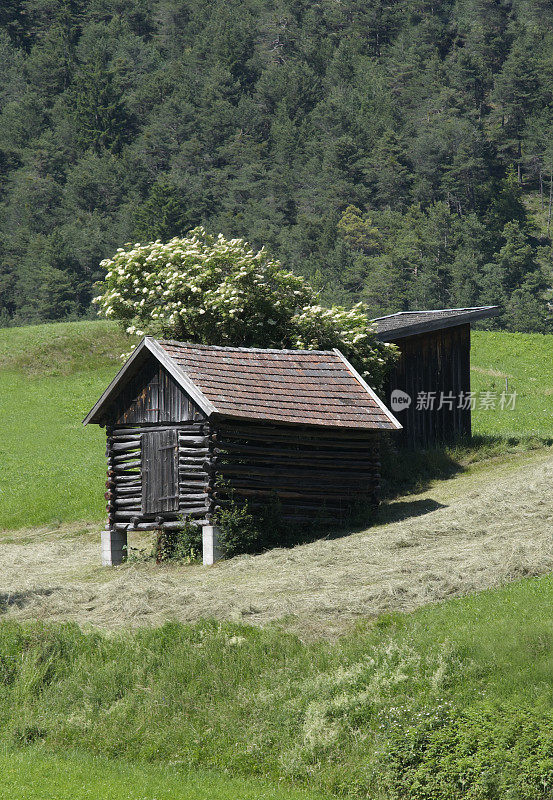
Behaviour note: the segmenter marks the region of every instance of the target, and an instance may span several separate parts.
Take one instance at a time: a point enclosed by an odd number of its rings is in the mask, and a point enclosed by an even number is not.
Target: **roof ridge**
[[[336,355],[332,349],[326,350],[294,349],[266,348],[252,348],[232,346],[228,346],[208,345],[191,342],[186,342],[170,339],[159,339],[155,337],[148,337],[152,338],[162,346],[168,344],[206,350],[218,350],[238,352],[268,353],[291,354],[315,354]]]
[[[436,309],[416,310],[412,310],[396,312],[392,314],[386,315],[372,319],[371,322],[376,322],[382,320],[404,315],[423,314],[431,314],[451,312],[468,312],[475,311],[473,312],[500,308],[496,305],[483,305],[485,306]]]

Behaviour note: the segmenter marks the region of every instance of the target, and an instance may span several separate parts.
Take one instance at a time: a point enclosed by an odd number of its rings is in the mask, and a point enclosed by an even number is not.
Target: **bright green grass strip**
[[[473,415],[473,434],[486,435],[552,437],[553,433],[553,335],[473,331],[472,336],[471,361],[471,377],[472,389],[478,392],[487,391],[497,392],[498,399],[503,390],[507,379],[509,393],[517,391],[515,410],[483,410],[477,407]]]
[[[82,419],[120,367],[120,354],[130,347],[129,341],[112,322],[84,321],[80,322],[33,326],[0,330],[0,528],[14,528],[84,519],[92,521],[101,520],[104,514],[105,434],[98,426],[82,427]]]
[[[30,379],[13,372],[0,372],[0,400],[2,412],[0,416],[0,528],[15,528],[83,519],[100,520],[104,512],[105,450],[105,432],[97,426],[82,427],[82,418],[113,375],[113,369],[105,368],[91,372],[78,373],[63,377],[46,377]]]
[[[0,756],[0,800],[101,800],[185,800],[323,800],[322,795],[298,790],[275,787],[258,780],[233,778],[208,772],[187,774],[168,766],[137,765],[127,762],[110,760],[82,755],[56,757],[33,748],[25,751],[10,752]]]
[[[130,348],[130,341],[113,322],[85,321],[0,329],[0,528],[16,528],[77,520],[100,521],[105,513],[104,489],[105,473],[105,433],[96,424],[83,428],[82,420],[121,366],[120,354]]]

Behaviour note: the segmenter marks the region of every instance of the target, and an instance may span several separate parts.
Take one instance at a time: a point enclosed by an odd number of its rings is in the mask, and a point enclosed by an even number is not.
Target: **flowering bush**
[[[159,241],[120,248],[113,257],[102,262],[107,271],[104,282],[100,284],[101,294],[94,299],[102,315],[119,320],[130,334],[147,334],[204,344],[299,349],[320,349],[339,348],[364,375],[380,384],[387,365],[396,353],[393,346],[377,342],[365,309],[359,304],[348,310],[339,306],[325,308],[318,304],[318,294],[300,277],[286,270],[263,249],[255,253],[243,239],[226,239],[222,234],[212,236],[199,226],[183,238],[175,238],[164,244]]]

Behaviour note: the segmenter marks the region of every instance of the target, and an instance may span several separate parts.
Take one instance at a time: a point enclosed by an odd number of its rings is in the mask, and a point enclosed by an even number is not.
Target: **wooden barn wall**
[[[465,436],[469,436],[471,431],[471,409],[458,408],[459,398],[470,391],[470,324],[462,325],[400,339],[395,342],[401,350],[401,357],[389,379],[385,395],[387,404],[390,404],[390,394],[393,389],[399,389],[409,394],[412,400],[410,407],[406,410],[394,412],[403,426],[400,441],[410,447],[428,447],[442,443],[451,443]],[[420,392],[433,392],[435,397],[433,409],[417,410],[417,399]],[[439,409],[441,391],[446,395],[451,393],[456,397],[452,410],[446,405]]]
[[[204,520],[210,507],[210,497],[209,488],[212,476],[209,458],[209,423],[191,421],[175,425],[140,425],[132,424],[107,427],[107,448],[108,468],[106,495],[109,528],[150,529],[158,527],[178,528],[182,515]],[[178,467],[177,485],[178,489],[178,503],[174,507],[169,503],[163,507],[174,509],[147,513],[149,499],[144,497],[143,468],[143,450],[144,436],[150,443],[152,432],[163,434],[176,432],[176,436],[160,436],[160,449],[166,449],[171,441],[175,440],[178,453],[174,456]],[[167,454],[148,452],[148,458],[166,458]]]
[[[213,492],[214,503],[224,504],[228,499],[230,488],[235,498],[245,498],[253,508],[278,499],[285,519],[296,522],[311,521],[319,514],[329,519],[344,519],[355,502],[377,503],[380,481],[379,433],[372,431],[354,431],[243,422],[220,421],[213,424],[211,439],[213,466],[217,479]]]
[[[197,421],[203,419],[205,415],[183,391],[168,372],[152,357],[129,382],[117,398],[110,412],[110,416],[114,424],[119,425],[134,423],[171,423],[185,421]]]

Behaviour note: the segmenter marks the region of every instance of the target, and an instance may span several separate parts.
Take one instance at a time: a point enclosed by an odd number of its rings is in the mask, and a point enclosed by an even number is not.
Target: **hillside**
[[[374,624],[362,619],[356,630],[336,641],[304,643],[273,625],[263,630],[242,624],[207,621],[185,627],[175,622],[156,628],[106,634],[72,625],[3,622],[0,626],[1,671],[0,694],[0,792],[22,783],[18,768],[25,776],[26,799],[102,797],[118,800],[156,800],[179,797],[179,787],[187,787],[191,800],[218,797],[302,798],[289,787],[301,785],[327,792],[326,796],[396,800],[498,800],[546,800],[553,787],[552,684],[553,644],[553,582],[549,576],[425,607],[414,613],[383,616]],[[238,778],[267,777],[278,789]],[[227,583],[227,598],[236,596],[236,586]],[[114,595],[113,615],[125,595]],[[83,781],[99,794],[82,793]],[[328,618],[337,610],[327,602]],[[145,594],[146,601],[156,596],[153,589]]]
[[[120,366],[119,355],[129,349],[128,338],[122,335],[113,323],[93,321],[0,330],[0,501],[0,528],[79,519],[100,519],[105,505],[103,498],[105,476],[104,433],[96,427],[83,428],[81,422],[94,400],[103,390]]]
[[[78,520],[100,522],[104,514],[105,449],[104,432],[96,426],[81,427],[82,419],[120,366],[120,354],[129,350],[130,342],[112,322],[90,321],[0,329],[0,404],[5,413],[0,416],[0,528],[14,529],[36,525],[54,525]],[[508,450],[524,449],[540,444],[527,441],[529,437],[553,438],[553,395],[548,376],[553,355],[553,336],[496,332],[473,332],[472,377],[474,391],[502,391],[507,376],[510,390],[518,393],[515,409],[486,411],[477,406],[473,418],[474,432],[484,438],[476,450],[458,452],[438,460],[436,471],[431,458],[428,477],[451,474],[451,458],[460,469],[465,464]]]
[[[547,438],[553,437],[553,374],[551,369],[553,353],[553,337],[548,335],[473,331],[471,335],[471,388],[476,392],[479,399],[473,418],[473,434],[488,436],[492,435],[521,437],[532,436]],[[500,409],[498,401],[501,393],[507,387],[509,393],[516,392],[515,409]],[[495,408],[483,409],[480,404],[483,392],[494,392]]]
[[[8,619],[72,620],[109,628],[160,624],[170,619],[191,622],[210,617],[263,625],[276,621],[308,638],[333,636],[348,629],[356,620],[393,611],[410,611],[428,603],[494,586],[528,575],[538,575],[553,571],[553,540],[549,523],[553,513],[553,500],[547,488],[553,479],[553,453],[548,449],[539,452],[506,456],[474,466],[471,470],[416,495],[404,496],[381,509],[380,516],[370,528],[352,531],[346,536],[323,539],[291,549],[275,549],[256,557],[236,557],[208,570],[199,565],[157,567],[150,561],[135,560],[118,570],[107,571],[99,566],[99,525],[65,525],[58,528],[24,529],[0,535],[3,558],[2,588],[5,599],[0,608]],[[137,534],[129,536],[129,544],[135,551],[152,549],[152,538]]]
[[[332,797],[438,800],[545,799],[553,787],[552,695],[553,631],[553,540],[551,536],[553,463],[551,409],[547,372],[553,350],[553,336],[481,332],[473,334],[473,389],[493,391],[508,383],[522,398],[514,412],[475,410],[476,446],[423,455],[426,469],[415,493],[399,495],[382,507],[372,525],[293,548],[225,560],[208,569],[195,564],[157,565],[140,554],[152,545],[147,536],[135,535],[130,563],[108,570],[99,566],[99,530],[103,513],[104,431],[82,429],[81,418],[118,367],[118,354],[130,345],[111,323],[87,322],[0,330],[0,404],[11,413],[0,417],[2,458],[0,608],[0,798],[84,800],[92,795],[121,800],[244,798],[327,800]]]
[[[203,223],[212,232],[245,237],[257,248],[264,244],[289,267],[313,281],[328,301],[366,300],[376,315],[405,308],[464,306],[496,301],[506,307],[500,323],[512,330],[546,331],[550,325],[544,297],[551,293],[550,201],[553,82],[550,66],[553,26],[549,4],[540,0],[446,0],[442,2],[374,0],[370,3],[296,0],[193,0],[182,2],[28,0],[3,3],[0,12],[0,324],[61,320],[89,313],[94,282],[103,276],[99,262],[127,242],[167,240]]]

